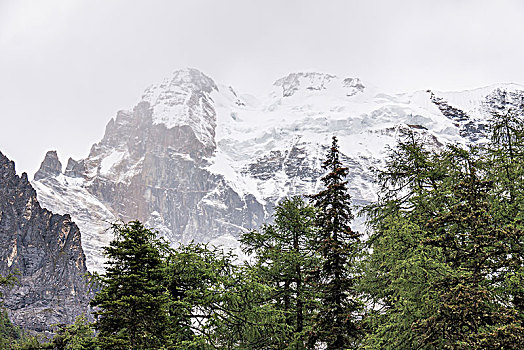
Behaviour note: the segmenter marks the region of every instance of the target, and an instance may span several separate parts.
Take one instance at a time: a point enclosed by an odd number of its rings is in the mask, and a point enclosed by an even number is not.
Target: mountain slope
[[[409,94],[386,94],[375,88],[367,86],[357,78],[343,78],[323,73],[293,73],[276,81],[272,93],[262,98],[239,93],[231,87],[218,84],[197,69],[185,69],[147,89],[133,109],[119,112],[107,125],[103,139],[92,147],[90,154],[84,159],[76,161],[70,159],[64,173],[58,171],[54,153],[47,156],[33,183],[45,207],[61,213],[69,212],[82,229],[89,270],[102,270],[101,246],[110,239],[104,228],[109,221],[138,219],[157,229],[171,242],[205,241],[237,247],[236,239],[241,231],[254,228],[269,219],[276,203],[285,196],[313,193],[319,189],[320,165],[331,136],[337,134],[349,171],[350,190],[355,203],[366,203],[376,198],[371,169],[381,166],[388,145],[394,145],[398,137],[411,130],[421,135],[432,148],[452,142],[466,144],[485,140],[489,106],[508,100],[508,105],[521,103],[524,88],[517,85],[500,85],[466,92],[444,92],[420,91]]]

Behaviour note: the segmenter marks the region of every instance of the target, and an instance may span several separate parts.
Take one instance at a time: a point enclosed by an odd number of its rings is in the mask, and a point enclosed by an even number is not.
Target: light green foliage
[[[281,321],[283,315],[270,300],[271,288],[266,285],[262,276],[258,276],[253,270],[245,266],[235,264],[235,256],[218,249],[199,244],[190,244],[173,250],[170,256],[166,275],[171,298],[170,306],[171,322],[171,343],[175,349],[268,349],[281,339],[282,329]]]
[[[303,349],[306,343],[307,336],[311,330],[311,320],[313,311],[317,306],[315,292],[312,287],[311,272],[319,262],[314,250],[314,243],[317,231],[314,224],[315,214],[314,208],[305,204],[302,198],[295,197],[290,199],[285,199],[275,208],[274,223],[263,226],[261,230],[249,232],[242,235],[241,241],[246,252],[253,255],[253,262],[251,266],[251,272],[267,285],[269,293],[265,302],[266,306],[270,303],[276,311],[275,316],[281,316],[275,321],[281,323],[281,336],[275,339],[278,343],[273,346],[277,349]]]
[[[414,323],[424,315],[430,314],[430,307],[434,302],[435,296],[428,281],[428,270],[437,270],[441,268],[435,258],[435,253],[420,243],[422,239],[422,233],[419,226],[402,217],[395,218],[391,217],[381,222],[381,234],[372,236],[373,253],[368,257],[360,286],[362,293],[371,296],[367,318],[369,331],[365,340],[364,348],[375,349],[407,349],[416,348],[414,336],[411,328]]]
[[[504,220],[500,220],[501,197],[497,187],[502,182],[495,182],[490,174],[496,167],[488,166],[486,149],[463,149],[452,145],[442,152],[427,152],[412,133],[392,151],[385,170],[380,176],[382,190],[380,200],[367,209],[374,232],[368,242],[371,252],[363,264],[365,272],[360,289],[368,295],[373,306],[366,319],[369,330],[364,343],[367,348],[475,349],[522,348],[522,325],[516,318],[515,304],[502,287],[509,268],[509,261],[523,253],[514,249],[514,242],[522,239],[520,233],[505,226]],[[515,255],[508,254],[512,248]]]
[[[205,245],[195,244],[190,244],[173,250],[168,257],[165,278],[170,297],[169,307],[170,311],[170,342],[176,349],[191,349],[212,348],[220,343],[216,329],[222,327],[222,323],[230,316],[224,306],[227,297],[233,296],[227,294],[226,289],[232,284],[239,268],[233,264],[233,256],[215,248],[209,248]]]

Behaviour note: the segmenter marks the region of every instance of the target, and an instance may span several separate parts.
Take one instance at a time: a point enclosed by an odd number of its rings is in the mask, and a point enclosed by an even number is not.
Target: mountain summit
[[[152,110],[152,120],[153,124],[161,124],[168,128],[189,126],[194,133],[197,139],[206,147],[214,147],[214,132],[216,125],[216,118],[210,94],[219,90],[213,80],[201,72],[195,69],[186,69],[174,72],[171,77],[146,89],[142,96],[141,101],[149,103],[149,106]]]

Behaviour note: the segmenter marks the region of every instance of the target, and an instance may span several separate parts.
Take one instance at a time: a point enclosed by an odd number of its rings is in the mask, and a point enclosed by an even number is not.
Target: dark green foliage
[[[15,326],[10,321],[6,310],[2,308],[0,311],[0,348],[8,348],[8,344],[9,345],[13,343],[20,338],[20,330]]]
[[[446,275],[434,277],[429,283],[440,299],[434,314],[418,322],[415,327],[420,334],[424,344],[454,348],[500,348],[501,341],[506,340],[490,333],[496,328],[498,333],[505,328],[506,336],[512,334],[518,337],[511,342],[519,345],[518,334],[522,332],[511,309],[500,303],[497,293],[498,277],[505,267],[504,260],[507,242],[507,235],[500,231],[493,219],[494,209],[490,198],[493,184],[482,175],[482,163],[473,150],[467,151],[451,146],[448,151],[443,153],[443,162],[449,164],[448,175],[451,181],[447,185],[449,193],[448,203],[431,218],[426,225],[428,236],[422,243],[439,249],[443,265],[450,270]]]
[[[310,347],[319,342],[326,343],[328,349],[345,349],[356,346],[360,333],[359,327],[356,320],[356,312],[360,310],[361,306],[354,289],[356,277],[352,273],[352,269],[360,252],[360,234],[351,229],[350,224],[353,219],[351,208],[351,200],[347,187],[346,177],[348,173],[348,169],[342,165],[336,137],[333,137],[332,145],[323,164],[323,169],[329,172],[321,179],[326,188],[311,197],[317,210],[316,223],[318,230],[318,237],[315,245],[321,260],[320,265],[316,272],[317,290],[320,295],[320,306],[314,321],[315,325],[310,336]]]
[[[26,335],[22,336],[22,338],[15,343],[11,344],[11,347],[6,348],[8,349],[13,350],[39,350],[46,349],[46,345],[41,343],[39,340],[39,337],[35,336]]]
[[[524,249],[523,245],[524,219],[524,121],[522,117],[524,113],[524,101],[517,99],[519,103],[510,104],[508,100],[515,100],[515,97],[503,95],[491,109],[493,117],[491,124],[492,137],[491,142],[488,146],[488,165],[487,170],[489,178],[493,181],[496,195],[493,199],[494,205],[497,209],[497,215],[496,219],[509,244],[506,254],[506,260],[507,270],[503,273],[505,290],[512,299],[518,311],[520,320],[524,323],[524,257],[522,253]]]
[[[95,328],[99,331],[97,338],[101,349],[158,349],[163,347],[166,342],[168,319],[168,305],[169,297],[168,292],[164,285],[164,259],[163,254],[166,249],[166,245],[155,238],[155,233],[147,229],[140,223],[135,221],[128,224],[117,224],[113,226],[115,238],[105,250],[108,259],[106,272],[101,278],[102,288],[92,301],[91,305],[97,308]]]
[[[291,199],[285,199],[275,208],[274,223],[263,226],[261,230],[243,234],[241,240],[247,254],[254,254],[254,261],[251,269],[270,289],[265,303],[271,302],[277,311],[276,315],[281,315],[282,333],[273,348],[284,349],[303,349],[306,342],[306,335],[310,331],[312,312],[316,307],[316,300],[309,273],[318,262],[314,250],[314,242],[316,235],[316,230],[314,225],[315,213],[314,208],[305,204],[302,198],[295,197]]]
[[[4,297],[3,296],[2,290],[6,289],[4,288],[9,288],[13,286],[16,282],[18,273],[12,273],[5,276],[6,277],[0,275],[0,299]]]
[[[6,309],[0,304],[0,349],[19,350],[36,350],[45,349],[45,345],[41,344],[37,336],[35,336],[24,334],[23,330],[13,324],[10,320]],[[12,287],[16,282],[18,273],[16,272],[5,277],[0,275],[0,286],[1,290]],[[2,291],[0,291],[0,298],[4,297]]]
[[[233,254],[202,244],[191,244],[170,248],[151,231],[138,222],[114,226],[115,240],[104,250],[108,258],[108,269],[100,279],[101,289],[94,299],[97,336],[84,318],[79,318],[75,324],[58,328],[56,336],[48,343],[40,344],[37,338],[24,336],[9,320],[5,311],[0,312],[0,348],[13,349],[313,349],[524,349],[524,258],[523,254],[524,212],[524,103],[518,96],[500,94],[490,105],[492,138],[488,144],[469,148],[452,145],[437,151],[426,149],[415,133],[410,133],[392,150],[378,178],[379,200],[365,209],[372,230],[365,246],[360,240],[360,235],[349,227],[353,219],[347,185],[348,169],[342,165],[336,137],[322,166],[327,173],[322,179],[323,189],[312,197],[312,206],[299,197],[283,200],[275,209],[274,222],[242,235],[241,242],[250,259],[242,264]],[[0,278],[0,286],[14,283],[14,277]]]

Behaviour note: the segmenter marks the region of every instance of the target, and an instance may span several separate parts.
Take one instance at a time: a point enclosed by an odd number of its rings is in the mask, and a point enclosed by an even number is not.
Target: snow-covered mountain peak
[[[156,97],[155,93],[166,93],[173,87],[188,91],[204,91],[208,93],[217,89],[215,82],[209,77],[198,69],[192,68],[186,68],[184,69],[176,70],[168,77],[163,79],[160,83],[152,85],[146,89],[142,97],[142,100],[147,100]]]
[[[216,124],[215,112],[213,108],[212,101],[210,96],[212,92],[218,91],[218,87],[213,80],[199,70],[191,68],[176,71],[168,78],[164,79],[161,83],[155,84],[146,89],[141,98],[140,102],[148,102],[152,110],[152,118],[153,124],[163,124],[169,129],[176,127],[189,126],[194,131],[197,138],[206,146],[212,146],[214,143],[214,131]]]
[[[345,96],[352,96],[360,92],[364,91],[365,88],[359,78],[348,78],[342,79],[334,75],[324,73],[310,72],[300,72],[298,73],[292,73],[276,81],[273,86],[282,87],[282,97],[289,97],[294,95],[298,92],[306,92],[304,93],[327,90],[336,90],[343,89]]]

